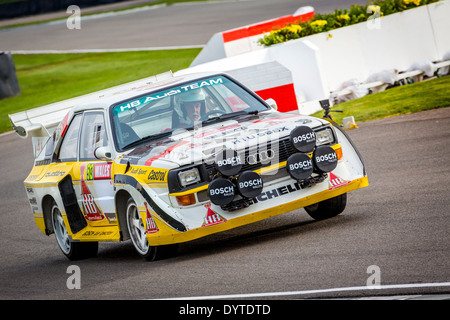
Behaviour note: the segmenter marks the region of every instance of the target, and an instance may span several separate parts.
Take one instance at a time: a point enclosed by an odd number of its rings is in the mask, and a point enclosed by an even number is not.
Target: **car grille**
[[[251,148],[247,148],[244,150],[238,151],[239,155],[245,159],[245,162],[242,167],[241,172],[249,170],[253,171],[262,168],[275,164],[286,161],[291,154],[296,153],[290,142],[288,137],[278,141],[278,147],[270,142],[261,149],[257,146]],[[255,163],[248,163],[249,155],[254,160],[256,155],[260,152],[268,151],[272,150],[273,154],[271,159],[267,159],[264,161],[261,161],[258,156]],[[208,173],[210,180],[214,177],[217,173],[214,163],[204,163],[206,169]]]

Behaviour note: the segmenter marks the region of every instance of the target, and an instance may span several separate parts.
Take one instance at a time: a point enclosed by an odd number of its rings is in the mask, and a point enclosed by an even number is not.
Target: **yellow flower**
[[[300,33],[302,29],[300,25],[289,25],[291,26],[287,27],[287,30],[292,33]]]
[[[337,19],[342,20],[349,20],[350,18],[348,14],[340,14],[342,15],[338,15],[337,18]]]
[[[380,12],[381,9],[380,8],[378,5],[369,5],[368,8],[368,13],[369,11],[374,13],[379,12]],[[407,1],[409,0],[405,0]]]
[[[412,3],[416,5],[417,6],[419,6],[421,1],[422,0],[403,0],[403,3],[407,5],[411,4]]]
[[[311,26],[316,26],[321,27],[327,24],[327,21],[325,20],[318,20],[311,22]]]

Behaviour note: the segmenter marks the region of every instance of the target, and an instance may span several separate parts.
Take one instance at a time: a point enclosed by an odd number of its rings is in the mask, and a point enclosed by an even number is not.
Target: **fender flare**
[[[184,232],[188,230],[185,225],[168,214],[156,204],[150,196],[144,189],[140,183],[134,178],[130,176],[126,175],[119,174],[114,176],[114,184],[124,184],[129,185],[133,188],[147,201],[149,205],[158,215],[162,219],[171,227],[180,232]]]

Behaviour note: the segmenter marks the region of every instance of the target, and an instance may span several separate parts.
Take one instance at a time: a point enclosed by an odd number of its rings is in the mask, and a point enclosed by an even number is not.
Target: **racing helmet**
[[[199,102],[201,103],[200,112],[201,115],[205,114],[205,102],[206,96],[202,89],[198,89],[196,90],[190,91],[182,93],[178,97],[181,109],[184,117],[186,118],[187,116],[187,109],[186,104],[192,103]]]
[[[195,90],[186,92],[185,92],[179,95],[179,97],[180,103],[197,102],[204,102],[206,97],[205,96],[204,92],[200,89]]]

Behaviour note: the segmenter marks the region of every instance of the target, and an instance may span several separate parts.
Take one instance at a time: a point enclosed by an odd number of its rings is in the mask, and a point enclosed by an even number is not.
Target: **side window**
[[[59,155],[59,160],[63,162],[66,161],[77,161],[77,155],[78,137],[82,116],[83,115],[79,114],[74,117],[67,130],[65,134],[60,148]]]
[[[97,160],[94,155],[95,149],[107,145],[107,136],[106,134],[104,117],[102,112],[89,112],[85,113],[82,127],[81,131],[80,144],[80,160]]]

